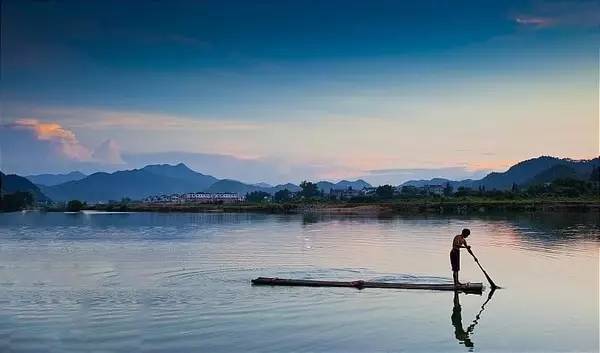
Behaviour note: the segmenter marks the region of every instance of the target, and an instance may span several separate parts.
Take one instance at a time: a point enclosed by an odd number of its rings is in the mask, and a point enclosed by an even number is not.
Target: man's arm
[[[462,243],[460,247],[468,249],[470,249],[470,247],[467,243],[465,238],[462,238]]]

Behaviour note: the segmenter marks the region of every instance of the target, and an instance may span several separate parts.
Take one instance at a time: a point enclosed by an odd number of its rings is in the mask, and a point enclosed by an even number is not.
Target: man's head
[[[462,236],[466,238],[467,237],[470,235],[470,230],[466,228],[464,228],[461,233]]]

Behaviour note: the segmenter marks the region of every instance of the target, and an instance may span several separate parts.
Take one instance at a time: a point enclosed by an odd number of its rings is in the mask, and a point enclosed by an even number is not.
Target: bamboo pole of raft
[[[415,283],[398,283],[382,282],[356,281],[330,281],[312,280],[290,279],[286,279],[266,277],[259,277],[251,281],[253,285],[290,286],[328,287],[350,287],[359,289],[368,288],[384,288],[403,289],[426,290],[455,291],[460,291],[468,293],[482,293],[484,288],[483,283],[468,283],[457,287],[452,284],[437,284]]]

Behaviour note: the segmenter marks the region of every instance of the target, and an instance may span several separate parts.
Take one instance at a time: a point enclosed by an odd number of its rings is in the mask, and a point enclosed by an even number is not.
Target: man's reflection
[[[459,343],[464,345],[469,348],[469,352],[473,350],[474,344],[470,337],[479,321],[487,303],[492,299],[495,289],[492,289],[489,293],[487,299],[483,303],[479,311],[472,322],[467,328],[466,330],[463,328],[461,311],[461,307],[459,299],[459,292],[457,291],[454,292],[453,309],[451,319],[453,325],[455,329],[455,336]]]
[[[454,302],[453,309],[451,317],[452,323],[455,329],[455,336],[458,341],[463,344],[467,347],[472,348],[474,345],[469,336],[470,330],[466,331],[463,327],[462,321],[461,308],[458,291],[454,291]]]

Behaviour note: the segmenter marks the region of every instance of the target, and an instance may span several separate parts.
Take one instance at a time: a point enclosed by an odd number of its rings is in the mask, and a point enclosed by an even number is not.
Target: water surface
[[[599,219],[597,214],[530,214],[477,217],[340,217],[245,214],[169,214],[147,213],[104,214],[14,213],[0,216],[0,352],[450,352],[475,352],[556,351],[598,352],[598,265],[600,237]],[[505,288],[496,292],[482,309],[490,291],[481,296],[445,292],[375,289],[276,287],[250,286],[250,278],[261,276],[318,279],[406,281],[436,283],[451,282],[448,254],[452,238],[464,227],[472,228],[471,245],[492,278]],[[484,277],[466,252],[462,254],[461,281],[486,282]]]

